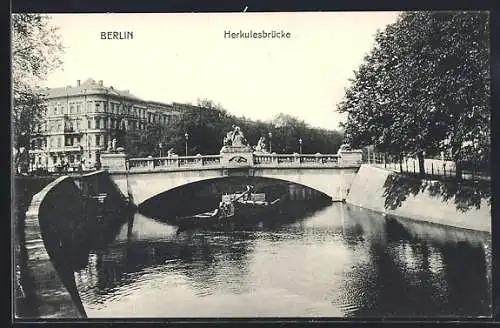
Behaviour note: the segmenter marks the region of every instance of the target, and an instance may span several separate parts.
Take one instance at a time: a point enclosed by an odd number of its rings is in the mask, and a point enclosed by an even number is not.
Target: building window
[[[99,102],[95,102],[95,112],[99,112],[100,110],[100,103]]]
[[[95,119],[95,128],[98,129],[100,128],[100,119],[101,118],[97,117]]]
[[[74,105],[70,105],[69,108],[70,114],[73,114],[74,110]]]
[[[101,141],[100,135],[96,135],[95,138],[95,145],[98,146],[100,145],[100,141]]]
[[[81,113],[81,106],[82,105],[78,104],[77,103],[76,108],[77,113]]]
[[[108,109],[107,104],[108,103],[103,103],[103,106],[104,112],[107,112]]]
[[[62,142],[62,138],[58,138],[57,141],[57,147],[60,148],[61,148]]]

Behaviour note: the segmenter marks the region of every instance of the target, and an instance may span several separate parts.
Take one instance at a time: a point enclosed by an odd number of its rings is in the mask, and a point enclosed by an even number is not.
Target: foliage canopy
[[[62,42],[56,28],[49,24],[50,19],[46,14],[12,14],[11,19],[11,43],[12,65],[12,94],[13,102],[11,111],[14,145],[16,149],[29,146],[30,137],[42,118],[45,111],[45,100],[41,91],[41,84],[46,78],[49,72],[61,66],[62,62],[60,56],[63,50]]]
[[[206,99],[200,99],[197,105],[186,109],[178,122],[172,125],[163,126],[159,125],[150,125],[145,130],[126,133],[126,144],[127,152],[132,156],[159,156],[161,143],[162,147],[162,155],[166,154],[167,150],[171,148],[179,155],[184,155],[186,142],[184,134],[188,133],[188,155],[203,154],[218,154],[222,146],[223,137],[231,130],[234,125],[239,126],[244,133],[247,140],[252,146],[256,145],[260,137],[265,137],[267,146],[269,148],[269,132],[272,133],[271,142],[272,152],[281,153],[288,153],[299,152],[299,139],[303,139],[303,153],[335,153],[342,142],[343,137],[340,132],[313,128],[308,126],[305,122],[286,114],[279,114],[270,122],[257,121],[242,117],[237,117],[228,113],[221,105]]]
[[[380,151],[393,154],[409,153],[421,155],[424,151],[431,156],[443,151],[450,155],[455,162],[468,161],[485,164],[490,162],[490,115],[489,34],[489,15],[482,12],[405,12],[400,15],[397,21],[376,34],[375,45],[355,74],[342,102],[338,106],[338,112],[347,113],[347,121],[344,125],[346,142],[353,147],[373,145]]]

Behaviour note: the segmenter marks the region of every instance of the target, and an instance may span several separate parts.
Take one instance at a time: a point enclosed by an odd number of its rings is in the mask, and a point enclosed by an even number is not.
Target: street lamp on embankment
[[[272,132],[270,132],[268,133],[269,139],[269,153],[273,154],[272,153]]]

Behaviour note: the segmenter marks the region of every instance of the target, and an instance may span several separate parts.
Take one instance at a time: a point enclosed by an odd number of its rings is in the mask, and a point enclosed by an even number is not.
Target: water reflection
[[[343,297],[355,305],[345,312],[349,316],[376,316],[384,313],[388,316],[490,316],[491,286],[487,278],[490,268],[486,268],[486,261],[484,246],[490,243],[488,235],[476,232],[411,221],[406,219],[390,218],[386,219],[375,213],[350,207],[347,212],[363,213],[363,215],[349,215],[349,220],[344,221],[344,233],[353,250],[359,249],[365,256],[347,276]],[[361,293],[364,297],[357,297]]]
[[[119,237],[113,246],[90,257],[88,267],[76,274],[80,293],[90,317],[147,317],[290,316],[342,316],[365,317],[388,316],[489,316],[491,299],[488,261],[484,247],[490,243],[488,235],[394,218],[385,218],[375,213],[341,204],[333,204],[318,211],[275,221],[268,217],[251,224],[242,223],[225,230],[194,230],[177,232],[175,228],[138,215],[128,239]]]

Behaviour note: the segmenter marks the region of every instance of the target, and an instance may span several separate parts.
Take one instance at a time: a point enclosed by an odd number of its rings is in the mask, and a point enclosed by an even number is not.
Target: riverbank
[[[382,213],[416,220],[429,222],[461,228],[487,232],[491,233],[491,206],[487,200],[490,195],[490,185],[481,185],[476,183],[444,182],[424,180],[420,180],[402,175],[384,169],[366,165],[362,165],[354,179],[346,199],[347,203]]]

